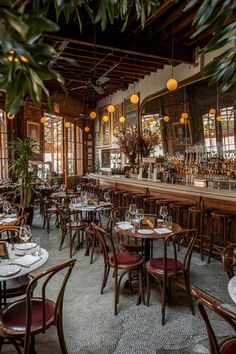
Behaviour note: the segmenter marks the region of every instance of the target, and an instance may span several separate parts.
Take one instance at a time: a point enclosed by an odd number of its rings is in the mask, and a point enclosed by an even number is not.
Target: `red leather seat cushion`
[[[232,354],[236,353],[236,338],[231,338],[233,339],[230,339],[226,341],[222,344],[220,350],[221,348],[221,353],[224,354]]]
[[[133,265],[142,263],[143,259],[139,254],[126,252],[120,252],[116,254],[117,264],[121,266],[131,266]],[[113,264],[113,255],[110,259],[111,264]]]
[[[4,309],[0,314],[0,326],[3,327],[18,331],[25,331],[26,315],[26,302],[24,298],[11,304]],[[43,308],[41,299],[32,299],[32,323],[31,328],[37,327],[41,325],[42,323],[43,314],[42,310]],[[46,304],[46,322],[53,318],[54,312],[54,304],[48,300]]]
[[[147,262],[146,266],[153,272],[156,273],[163,273],[164,271],[164,258],[154,258]],[[172,258],[167,258],[167,273],[175,273],[175,271],[180,272],[183,270],[183,263],[179,261],[178,260],[175,264],[175,260]]]

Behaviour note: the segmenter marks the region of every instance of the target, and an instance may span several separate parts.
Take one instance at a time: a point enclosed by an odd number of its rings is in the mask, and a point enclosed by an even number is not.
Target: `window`
[[[45,113],[44,115],[47,120],[44,126],[44,162],[52,162],[52,171],[58,173],[62,174],[62,158],[63,154],[62,133],[62,118],[55,115]]]
[[[8,162],[7,143],[7,121],[6,114],[4,111],[0,110],[0,179],[5,180],[8,178]]]
[[[76,171],[77,175],[83,175],[83,133],[81,128],[77,126],[76,127]]]
[[[215,115],[210,114],[207,114],[203,115],[203,122],[204,140],[205,148],[207,152],[210,152],[217,151],[216,140],[216,132]]]
[[[233,105],[232,107],[228,107],[220,109],[220,114],[222,118],[221,122],[222,136],[223,152],[226,153],[234,153],[235,151],[235,142],[234,129],[234,125],[235,111]]]
[[[67,129],[66,127],[67,137],[67,152],[66,150],[67,156],[67,170],[68,176],[76,175],[75,174],[75,125],[71,123],[69,127]]]

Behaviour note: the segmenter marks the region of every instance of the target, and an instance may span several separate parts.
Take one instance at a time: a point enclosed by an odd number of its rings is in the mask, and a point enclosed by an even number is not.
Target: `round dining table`
[[[167,228],[163,226],[156,228],[150,229],[150,228],[135,230],[136,231],[130,230],[125,230],[120,227],[118,222],[118,226],[116,223],[115,229],[117,233],[121,235],[122,234],[125,236],[132,238],[141,239],[144,241],[144,255],[145,261],[151,260],[150,259],[150,242],[154,240],[164,239],[168,236],[175,233],[179,232],[183,231],[182,230],[181,226],[175,223],[172,223],[172,225],[171,229],[167,229]],[[150,230],[150,233],[146,233],[145,230]]]
[[[40,256],[34,256],[30,254],[32,250],[27,250],[25,255],[25,250],[18,250],[16,244],[12,248],[12,245],[6,242],[9,259],[2,259],[0,263],[0,303],[1,307],[6,304],[6,296],[4,295],[6,292],[6,281],[12,279],[26,275],[34,271],[42,266],[48,260],[49,254],[46,249],[41,248]],[[2,274],[5,272],[4,277]]]

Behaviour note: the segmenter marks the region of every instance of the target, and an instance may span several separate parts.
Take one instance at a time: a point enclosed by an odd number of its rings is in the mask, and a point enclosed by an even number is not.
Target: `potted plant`
[[[10,168],[15,174],[18,179],[18,185],[16,190],[20,195],[20,203],[24,208],[24,212],[29,212],[29,216],[28,223],[31,224],[33,219],[33,210],[32,199],[34,188],[38,178],[36,172],[30,165],[29,161],[34,159],[35,155],[39,150],[39,146],[36,141],[28,137],[21,139],[22,138],[17,138],[9,143],[9,151],[14,159],[10,163]]]

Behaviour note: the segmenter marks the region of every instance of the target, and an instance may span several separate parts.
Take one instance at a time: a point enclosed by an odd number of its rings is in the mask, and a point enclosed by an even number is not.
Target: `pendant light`
[[[90,128],[86,125],[84,129],[86,133],[87,131],[87,134],[90,130]]]
[[[109,104],[107,109],[109,113],[113,113],[115,110],[115,106],[113,104]]]
[[[135,93],[135,57],[133,60],[133,75],[134,85],[133,83],[134,87],[133,85],[134,89],[134,93],[131,95],[130,100],[132,104],[137,104],[139,101],[139,97],[137,93]]]
[[[64,123],[65,128],[69,128],[70,126],[70,122],[68,121]]]
[[[96,30],[95,23],[93,23],[94,37],[94,81],[96,81]],[[92,110],[90,113],[90,118],[92,119],[96,119],[97,115],[95,110]],[[93,89],[93,108],[95,107],[95,103],[94,88]]]
[[[47,120],[46,121],[46,117],[42,116],[40,120],[41,123],[44,124],[45,124]]]
[[[216,115],[217,113],[216,120],[217,122],[221,122],[222,120],[222,116],[220,114],[219,106],[219,102],[218,87],[218,80],[217,82],[217,102]]]
[[[178,85],[178,83],[176,79],[174,78],[173,69],[174,52],[174,24],[172,24],[172,35],[171,52],[172,52],[171,55],[172,59],[171,68],[171,78],[168,80],[166,85],[168,90],[172,91],[177,89]]]
[[[102,117],[103,122],[105,122],[105,123],[109,121],[109,118],[108,113],[104,113]],[[105,99],[105,110],[107,110],[106,105],[106,96]]]
[[[187,113],[186,102],[186,89],[184,86],[183,97],[183,102],[184,102],[183,104],[184,108],[183,106],[183,111],[181,115],[180,121],[181,123],[185,123],[189,117],[189,114]]]
[[[15,117],[15,115],[10,113],[10,112],[7,113],[7,117],[9,120],[13,120]]]
[[[124,109],[124,105],[123,94],[123,90],[122,93],[122,114],[119,118],[120,123],[124,124],[123,123],[125,122]]]

